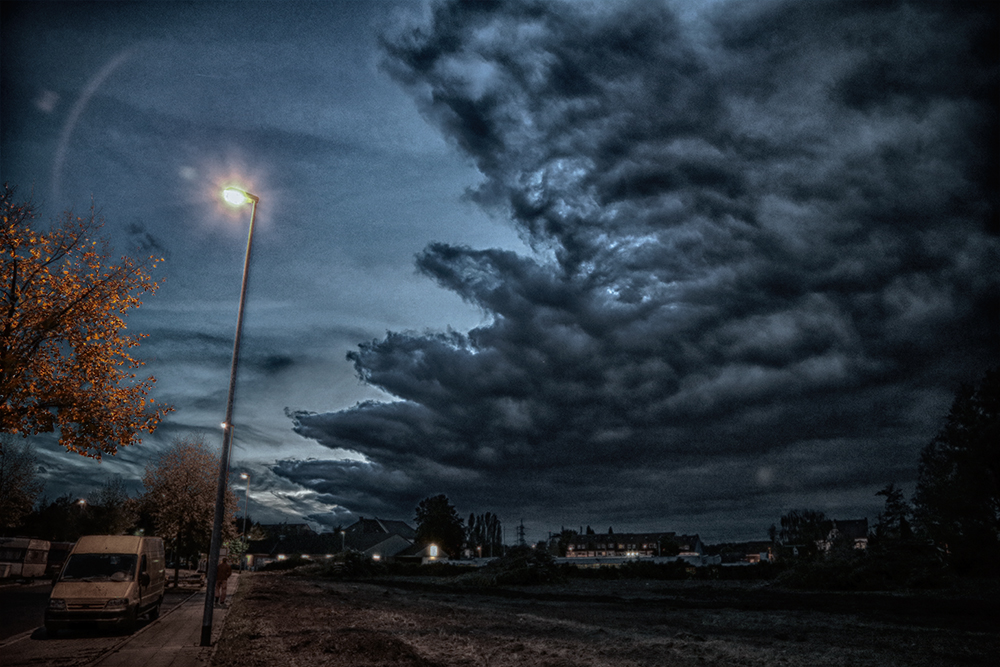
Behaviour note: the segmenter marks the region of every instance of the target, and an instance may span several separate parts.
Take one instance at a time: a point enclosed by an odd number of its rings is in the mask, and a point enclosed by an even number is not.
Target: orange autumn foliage
[[[142,304],[142,297],[158,288],[148,272],[161,260],[151,257],[141,263],[126,256],[112,263],[106,243],[93,237],[103,224],[92,207],[87,219],[64,213],[47,231],[39,231],[34,224],[35,212],[31,202],[15,202],[13,188],[5,184],[0,192],[0,420],[0,431],[26,434],[59,431],[59,443],[72,452],[97,459],[140,441],[142,433],[152,433],[169,407],[154,404],[149,395],[155,378],[136,379],[136,370],[144,364],[128,352],[140,344],[143,335],[125,336],[127,311]]]

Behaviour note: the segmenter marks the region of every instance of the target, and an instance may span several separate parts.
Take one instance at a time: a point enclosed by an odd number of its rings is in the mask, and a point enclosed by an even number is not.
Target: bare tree
[[[31,512],[36,499],[45,484],[37,475],[38,462],[33,449],[27,441],[7,433],[1,433],[0,438],[0,528],[9,528],[19,525],[24,516]],[[18,445],[17,440],[23,441]]]

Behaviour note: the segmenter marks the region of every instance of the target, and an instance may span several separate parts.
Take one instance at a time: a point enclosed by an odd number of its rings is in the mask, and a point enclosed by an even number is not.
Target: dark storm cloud
[[[997,358],[997,15],[990,5],[905,3],[729,3],[687,26],[664,3],[640,2],[604,6],[527,2],[437,4],[430,25],[404,28],[386,41],[387,66],[412,92],[426,115],[476,163],[484,179],[469,195],[483,206],[511,217],[538,254],[431,244],[416,258],[419,271],[489,314],[490,323],[465,333],[392,333],[349,354],[361,379],[401,399],[327,414],[297,413],[295,430],[328,446],[361,452],[370,464],[329,461],[282,462],[273,471],[313,490],[336,487],[335,502],[408,514],[415,500],[441,490],[469,507],[524,513],[552,525],[599,517],[649,527],[713,508],[704,524],[754,537],[789,507],[811,500],[834,512],[873,513],[875,490],[891,481],[912,481],[919,446],[932,435],[957,383],[974,379]],[[406,484],[380,483],[395,474]]]
[[[137,246],[140,252],[145,254],[150,253],[155,253],[156,257],[169,258],[170,252],[157,237],[150,232],[141,221],[137,220],[127,226],[127,231],[133,244]]]

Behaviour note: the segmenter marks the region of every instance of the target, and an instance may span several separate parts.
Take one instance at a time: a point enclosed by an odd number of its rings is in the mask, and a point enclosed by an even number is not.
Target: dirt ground
[[[983,590],[910,595],[810,593],[788,591],[754,582],[572,581],[566,584],[465,592],[435,579],[381,579],[374,583],[343,582],[288,573],[247,576],[231,610],[212,665],[229,667],[263,665],[368,667],[373,666],[429,667],[487,666],[610,667],[721,665],[885,666],[890,665],[987,665],[1000,655],[1000,600]]]

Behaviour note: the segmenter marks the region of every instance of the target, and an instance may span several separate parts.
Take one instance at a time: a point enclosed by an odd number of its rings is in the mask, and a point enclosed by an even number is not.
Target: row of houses
[[[416,531],[404,521],[362,517],[355,523],[340,531],[317,534],[306,524],[283,524],[264,526],[268,538],[249,542],[245,566],[256,568],[295,555],[310,559],[322,559],[347,550],[361,553],[372,559],[393,559],[397,561],[424,562],[445,559],[449,556],[433,546],[416,543]],[[608,565],[639,558],[673,560],[679,558],[696,565],[710,564],[705,558],[705,548],[698,535],[679,535],[673,532],[631,533],[600,535],[579,535],[568,545],[566,557],[557,560],[584,566]]]
[[[321,559],[346,550],[356,551],[374,559],[394,559],[398,561],[423,562],[446,559],[449,555],[438,551],[436,547],[417,543],[415,530],[404,521],[362,517],[357,522],[338,532],[317,534],[306,524],[281,524],[265,527],[269,535],[268,539],[251,541],[247,554],[247,566],[255,568],[294,554],[308,558]],[[797,545],[786,545],[780,554],[770,542],[758,541],[735,544],[709,554],[698,534],[689,535],[672,532],[610,533],[604,534],[582,534],[574,536],[567,545],[565,557],[556,560],[582,567],[595,567],[619,564],[628,560],[649,560],[654,563],[682,560],[694,566],[714,565],[750,564],[773,561],[782,555],[795,556],[798,550]],[[846,540],[857,549],[867,548],[868,519],[853,520],[831,520],[826,538],[816,544],[820,551],[829,551],[833,544]]]
[[[278,524],[261,526],[268,535],[265,539],[250,541],[245,558],[245,566],[254,569],[296,555],[309,559],[323,559],[344,551],[355,551],[375,560],[392,559],[417,562],[425,562],[445,557],[435,546],[416,543],[416,530],[403,521],[361,517],[357,522],[340,531],[317,533],[307,524]]]

